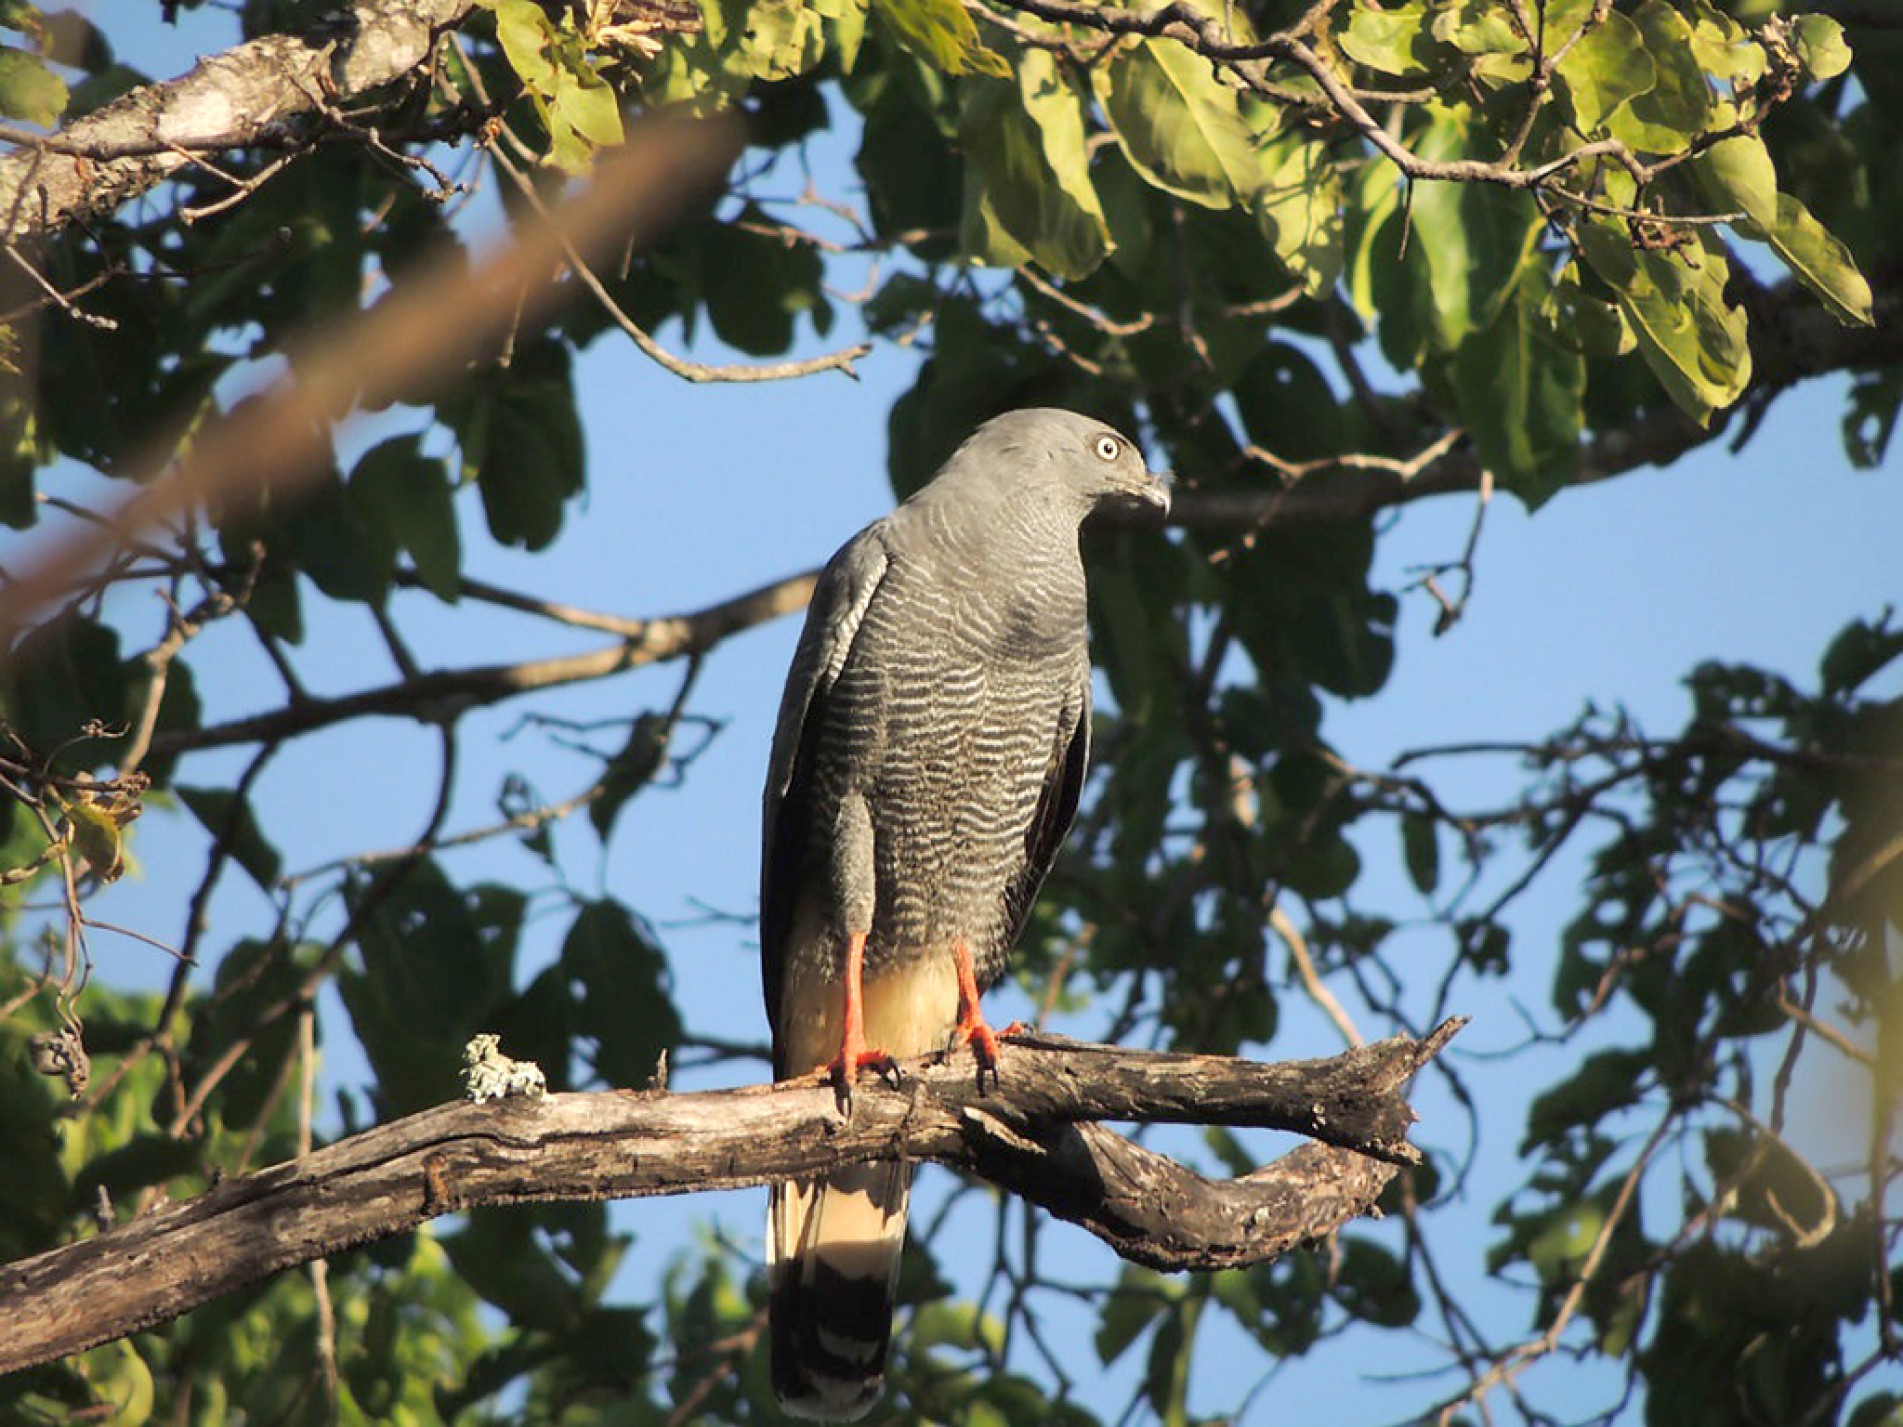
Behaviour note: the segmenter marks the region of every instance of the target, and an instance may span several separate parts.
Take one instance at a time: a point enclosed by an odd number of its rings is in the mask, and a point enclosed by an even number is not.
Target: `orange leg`
[[[968,949],[961,940],[953,943],[952,949],[958,985],[958,1012],[953,1034],[956,1044],[970,1043],[979,1064],[980,1088],[986,1073],[996,1082],[1000,1055],[999,1034],[985,1021],[980,1006],[980,994],[976,984],[974,966]],[[1001,1034],[1019,1034],[1026,1028],[1015,1022]]]
[[[875,1066],[883,1073],[895,1070],[896,1064],[891,1054],[882,1048],[867,1048],[864,1020],[863,974],[866,933],[856,931],[848,937],[844,974],[844,1005],[841,1047],[836,1059],[816,1067],[816,1072],[830,1076],[848,1093],[859,1070],[867,1066]]]

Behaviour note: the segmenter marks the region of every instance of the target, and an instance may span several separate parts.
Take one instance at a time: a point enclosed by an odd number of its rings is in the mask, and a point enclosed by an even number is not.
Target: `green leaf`
[[[1435,38],[1468,55],[1524,55],[1528,49],[1528,42],[1505,7],[1485,0],[1441,0],[1434,14],[1431,28]]]
[[[1774,165],[1762,139],[1751,133],[1725,139],[1694,157],[1690,165],[1709,201],[1726,212],[1741,212],[1760,226],[1775,226],[1777,211],[1777,178]]]
[[[1556,338],[1588,357],[1617,357],[1633,350],[1637,342],[1619,306],[1587,293],[1582,286],[1578,259],[1563,266],[1543,314]]]
[[[1152,185],[1208,208],[1223,209],[1251,201],[1263,182],[1262,162],[1256,151],[1256,137],[1244,116],[1237,92],[1219,82],[1209,62],[1173,40],[1147,39],[1091,68],[1093,86],[1119,144],[1132,166]]]
[[[1031,254],[1012,234],[1002,220],[976,166],[968,164],[965,169],[963,186],[964,202],[960,225],[960,247],[968,261],[981,266],[1014,268],[1031,260]]]
[[[106,757],[105,730],[126,722],[128,677],[120,658],[117,632],[89,619],[73,617],[46,623],[26,636],[0,668],[0,714],[37,757],[66,773],[88,769]],[[88,726],[97,726],[98,733],[87,733]]]
[[[1776,217],[1769,225],[1739,225],[1745,235],[1763,238],[1805,288],[1809,288],[1844,325],[1874,326],[1872,291],[1846,245],[1826,229],[1799,199],[1787,193],[1776,194]]]
[[[445,415],[460,439],[464,479],[476,480],[491,533],[499,543],[537,551],[551,542],[560,529],[566,500],[582,489],[584,448],[565,351],[553,340],[518,347],[511,368],[486,374],[446,407]]]
[[[838,57],[840,70],[849,76],[854,71],[866,31],[870,8],[869,0],[814,0],[814,8],[826,21],[830,37],[829,46]]]
[[[1825,15],[1805,14],[1795,18],[1792,36],[1800,64],[1812,82],[1827,80],[1844,72],[1849,66],[1853,57],[1851,49],[1844,39],[1843,26],[1836,20]]]
[[[1554,68],[1562,94],[1571,105],[1576,125],[1588,135],[1599,132],[1609,116],[1633,99],[1649,91],[1656,83],[1656,71],[1642,31],[1621,13],[1610,10],[1602,22],[1589,29]]]
[[[92,1205],[96,1189],[103,1186],[114,1199],[121,1199],[133,1191],[160,1184],[195,1169],[205,1148],[199,1141],[150,1132],[136,1135],[130,1141],[94,1157],[75,1180],[75,1203]]]
[[[1663,0],[1648,0],[1631,16],[1644,38],[1645,51],[1653,63],[1654,84],[1607,114],[1606,128],[1612,136],[1643,152],[1666,155],[1682,152],[1712,125],[1714,99],[1704,71],[1693,52],[1693,31],[1682,15]]]
[[[1424,896],[1431,896],[1436,889],[1439,878],[1439,843],[1437,822],[1429,815],[1409,812],[1400,818],[1404,860],[1410,879],[1417,890]]]
[[[627,743],[608,763],[600,779],[601,792],[589,805],[588,816],[599,838],[606,842],[621,811],[629,799],[649,784],[665,764],[668,747],[669,720],[664,714],[645,713],[634,720]]]
[[[485,1300],[502,1310],[516,1329],[558,1333],[570,1332],[579,1324],[585,1307],[578,1288],[537,1235],[534,1211],[514,1206],[471,1211],[466,1228],[444,1237],[443,1244],[459,1275]]]
[[[746,231],[742,223],[770,224],[770,216],[749,204],[730,222],[703,222],[681,232],[681,250],[688,256],[716,335],[725,343],[749,355],[762,356],[782,353],[793,343],[798,313],[806,312],[817,322],[828,309],[823,289],[825,271],[822,259],[811,245],[786,243],[764,233]]]
[[[1892,370],[1864,375],[1853,386],[1842,424],[1844,447],[1852,464],[1861,469],[1873,469],[1882,464],[1897,427],[1899,414],[1903,412],[1903,372]]]
[[[1345,257],[1341,181],[1324,144],[1297,129],[1271,139],[1259,152],[1263,178],[1254,198],[1257,221],[1283,265],[1312,297],[1332,287],[1341,274]]]
[[[555,41],[555,31],[550,17],[535,0],[487,0],[497,17],[496,27],[498,40],[512,68],[530,90],[546,98],[554,94],[556,87],[556,67],[548,53]]]
[[[1182,1290],[1177,1282],[1149,1270],[1126,1266],[1121,1271],[1117,1287],[1107,1299],[1099,1320],[1094,1342],[1101,1363],[1107,1366],[1120,1358],[1158,1316],[1168,1310],[1181,1296]]]
[[[456,1096],[462,1049],[472,1035],[487,1028],[494,1011],[507,998],[524,901],[522,894],[491,887],[464,890],[451,884],[433,860],[414,863],[379,903],[365,903],[366,882],[358,878],[346,886],[346,904],[359,918],[360,970],[345,966],[337,980],[352,1026],[376,1075],[375,1099],[381,1114],[402,1114]]]
[[[802,0],[720,0],[702,5],[707,27],[707,37],[720,55],[723,67],[733,75],[773,82],[795,78],[812,70],[824,53],[824,29],[821,11]]]
[[[1341,1258],[1335,1291],[1344,1308],[1356,1318],[1388,1329],[1407,1327],[1419,1316],[1422,1304],[1407,1267],[1396,1255],[1362,1237],[1346,1236],[1340,1243]]]
[[[1076,280],[1095,270],[1109,252],[1108,225],[1089,177],[1082,100],[1047,51],[1031,49],[1022,56],[1017,86],[981,79],[966,83],[959,131],[974,191],[985,208],[976,232],[993,245],[992,258],[1000,247],[1019,246],[1055,276]],[[991,218],[1009,235],[1012,243],[998,246],[988,233]]]
[[[623,135],[618,96],[597,70],[582,41],[565,19],[560,28],[534,0],[485,0],[496,11],[498,39],[510,63],[520,77],[549,137],[549,161],[568,172],[581,173],[590,168],[595,149],[619,143]]]
[[[1529,510],[1539,506],[1571,478],[1578,461],[1586,377],[1584,360],[1541,315],[1553,285],[1545,267],[1528,266],[1516,294],[1490,326],[1470,335],[1456,350],[1452,373],[1463,416],[1483,460],[1505,488],[1517,494]]]
[[[595,1041],[593,1063],[596,1074],[610,1086],[634,1089],[646,1084],[655,1071],[660,1054],[678,1041],[682,1028],[669,991],[669,970],[661,949],[625,906],[612,900],[584,903],[563,944],[561,955],[564,972],[582,988],[575,1007],[575,1028]]]
[[[1716,242],[1708,239],[1692,248],[1692,255],[1633,249],[1623,229],[1606,220],[1593,219],[1580,223],[1576,238],[1589,267],[1610,287],[1637,340],[1639,352],[1676,404],[1702,424],[1707,423],[1712,413],[1735,402],[1749,383],[1751,364],[1744,311],[1728,304],[1724,293],[1729,267]]]
[[[387,594],[395,566],[397,543],[387,528],[367,518],[335,472],[329,472],[294,498],[283,524],[295,565],[332,599],[380,604]]]
[[[11,46],[0,46],[0,115],[47,128],[54,126],[66,109],[69,97],[66,83],[38,56]]]
[[[229,789],[178,785],[173,790],[206,830],[266,894],[273,894],[282,869],[281,855],[265,837],[248,802]]]
[[[1472,331],[1489,326],[1518,285],[1521,268],[1531,257],[1540,227],[1537,209],[1529,196],[1488,184],[1429,181],[1415,184],[1411,206],[1412,242],[1419,245],[1428,267],[1439,346],[1452,349]],[[1476,148],[1467,113],[1430,105],[1430,122],[1417,147],[1421,157],[1437,160],[1465,157]]]
[[[1349,10],[1347,21],[1334,35],[1341,50],[1359,64],[1383,74],[1413,78],[1426,77],[1435,71],[1438,58],[1430,27],[1427,6],[1420,0],[1381,10],[1357,4]]]
[[[623,132],[619,102],[612,87],[591,69],[584,65],[575,67],[564,66],[557,73],[557,92],[550,103],[551,112],[570,129],[597,148],[621,143]]]
[[[447,603],[458,598],[461,551],[450,483],[441,460],[422,455],[419,437],[412,435],[388,439],[365,453],[349,476],[349,490],[364,519],[383,530],[388,538],[410,555],[422,585]]]
[[[1004,78],[1010,69],[1004,58],[982,44],[975,23],[959,0],[871,0],[875,12],[905,47],[941,73],[952,75],[981,74]]]

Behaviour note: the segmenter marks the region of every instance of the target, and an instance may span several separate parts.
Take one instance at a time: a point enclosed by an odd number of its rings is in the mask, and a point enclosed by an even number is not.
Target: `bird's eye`
[[[1107,462],[1116,461],[1122,450],[1122,443],[1117,437],[1107,434],[1098,436],[1094,444],[1095,455]]]

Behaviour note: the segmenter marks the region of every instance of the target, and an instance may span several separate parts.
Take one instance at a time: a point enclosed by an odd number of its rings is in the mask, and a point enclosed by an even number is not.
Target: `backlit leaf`
[[[1762,237],[1801,283],[1817,295],[1844,325],[1873,326],[1873,292],[1846,245],[1826,229],[1799,199],[1787,193],[1776,194],[1776,219],[1771,225],[1741,225],[1741,231],[1752,237]]]
[[[1799,60],[1808,78],[1814,82],[1833,78],[1847,69],[1853,57],[1850,47],[1845,41],[1842,25],[1835,19],[1825,15],[1805,14],[1794,19],[1793,37]]]
[[[1347,21],[1334,35],[1341,50],[1358,63],[1380,73],[1403,77],[1419,77],[1429,74],[1433,67],[1435,46],[1429,26],[1429,16],[1424,0],[1414,1],[1382,10],[1357,4],[1347,11]]]
[[[1617,11],[1609,11],[1602,22],[1591,28],[1560,60],[1555,70],[1561,91],[1570,102],[1578,128],[1590,134],[1600,131],[1608,116],[1635,97],[1649,91],[1655,82],[1655,66],[1645,47],[1645,36],[1635,24]]]
[[[1735,403],[1749,381],[1751,366],[1744,311],[1729,304],[1724,292],[1729,266],[1714,240],[1694,248],[1692,256],[1632,248],[1622,227],[1595,218],[1578,225],[1580,249],[1592,269],[1610,287],[1636,337],[1640,353],[1676,404],[1704,425],[1713,412]]]
[[[973,20],[959,0],[872,0],[875,13],[908,49],[942,73],[953,75],[982,74],[1005,78],[1010,68],[1004,58],[982,43]]]
[[[1126,158],[1152,185],[1206,207],[1220,209],[1251,199],[1262,183],[1263,173],[1254,133],[1245,118],[1236,91],[1220,83],[1208,62],[1173,40],[1146,39],[1094,66],[1091,72],[1093,85]]]
[[[1053,274],[1066,278],[1082,278],[1101,264],[1109,249],[1108,225],[1088,173],[1082,100],[1047,51],[1029,50],[1022,57],[1017,86],[985,79],[967,83],[959,133],[975,189],[986,210],[980,224],[994,218],[1017,245]],[[991,251],[973,256],[1006,256],[984,226],[979,228]]]
[[[1692,50],[1693,30],[1681,14],[1662,0],[1647,0],[1631,17],[1642,35],[1654,72],[1653,84],[1607,115],[1606,126],[1611,135],[1640,151],[1667,155],[1684,151],[1710,124],[1714,102],[1710,85]]]
[[[0,115],[48,128],[56,124],[66,108],[69,96],[65,82],[38,56],[11,46],[0,46]]]
[[[1255,196],[1255,211],[1260,226],[1282,264],[1310,295],[1317,295],[1335,285],[1344,263],[1344,229],[1340,178],[1330,161],[1325,145],[1295,129],[1271,139],[1261,150],[1262,182]]]

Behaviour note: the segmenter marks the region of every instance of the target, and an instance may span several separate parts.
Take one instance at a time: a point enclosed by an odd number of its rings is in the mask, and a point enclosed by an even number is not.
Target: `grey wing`
[[[1037,895],[1074,820],[1088,766],[1091,726],[1091,694],[1087,664],[1068,704],[1075,714],[1056,739],[1032,820],[1026,830],[1023,861],[1011,872],[1005,887],[1006,931],[1004,950],[1009,950],[1020,937]]]
[[[764,796],[761,898],[761,942],[763,982],[769,1025],[776,1020],[783,958],[807,861],[807,840],[811,833],[810,785],[813,741],[824,721],[825,703],[849,656],[867,610],[889,565],[882,520],[868,527],[836,553],[819,577],[789,674],[776,726]]]

